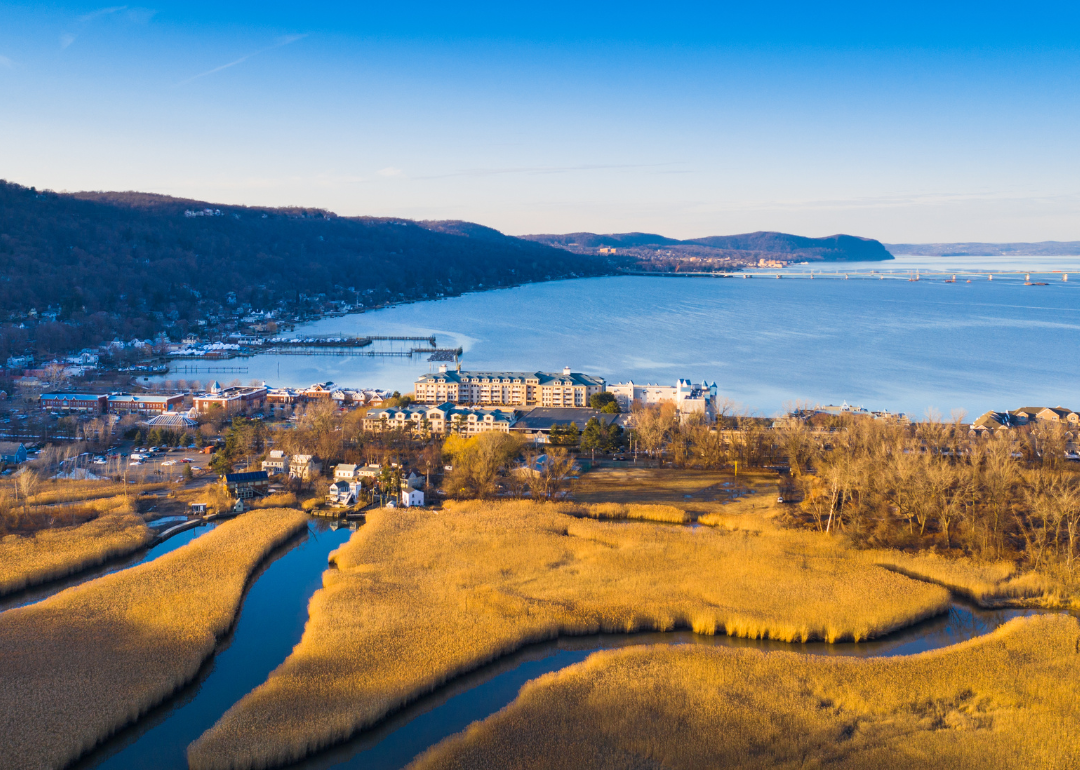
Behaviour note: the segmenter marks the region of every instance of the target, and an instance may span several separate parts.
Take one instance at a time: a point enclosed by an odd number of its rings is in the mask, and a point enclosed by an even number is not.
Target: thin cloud
[[[12,60],[6,56],[0,55],[0,65],[7,68],[11,68],[15,65]]]
[[[567,173],[583,171],[644,168],[656,168],[677,165],[673,163],[659,163],[657,164],[592,164],[558,167],[519,167],[495,169],[470,169],[444,174],[415,177],[419,180],[427,180],[460,177],[480,177],[511,174],[541,175]]]
[[[288,36],[280,39],[275,44],[243,56],[233,61],[201,73],[179,82],[175,86],[181,86],[240,64],[258,55],[277,49],[295,42],[307,36],[306,34],[297,34]]]
[[[78,16],[78,21],[84,23],[91,21],[102,16],[113,14],[122,11],[127,10],[128,6],[116,6],[101,8],[79,17]]]
[[[76,21],[81,29],[91,22],[99,18],[126,11],[130,7],[126,6],[113,6],[101,8],[81,16],[77,17]],[[75,42],[79,33],[64,32],[60,37],[60,44],[62,49],[66,49]]]
[[[382,177],[403,177],[405,174],[401,169],[394,167],[388,167],[375,172]]]

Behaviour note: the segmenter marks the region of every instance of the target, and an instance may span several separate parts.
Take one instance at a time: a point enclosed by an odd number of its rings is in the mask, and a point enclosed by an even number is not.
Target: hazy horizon
[[[0,9],[0,135],[4,148],[0,178],[54,190],[137,190],[232,204],[323,207],[341,214],[475,221],[511,234],[642,231],[678,238],[769,230],[816,236],[847,232],[891,243],[1080,240],[1075,83],[1080,63],[1073,36],[1080,9],[1062,3],[1019,17],[1003,4],[805,7],[794,3],[757,10],[739,6],[549,5],[540,10],[489,5],[386,8],[333,5],[164,3],[145,8],[64,2],[54,5],[9,4]]]

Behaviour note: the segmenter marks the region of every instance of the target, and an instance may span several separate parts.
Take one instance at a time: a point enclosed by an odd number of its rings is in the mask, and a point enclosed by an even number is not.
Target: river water
[[[1077,409],[1080,356],[1080,258],[928,258],[922,257],[840,267],[861,278],[732,278],[615,277],[551,282],[398,306],[339,318],[326,318],[297,329],[301,334],[436,335],[439,347],[463,347],[465,369],[551,371],[568,366],[609,380],[672,383],[679,377],[718,382],[720,394],[759,414],[773,414],[795,400],[824,404],[844,402],[921,417],[931,407],[948,417],[952,409],[963,409],[972,417],[990,409],[1011,409],[1028,405],[1062,405]],[[272,385],[299,386],[330,380],[345,386],[411,390],[416,376],[437,367],[423,358],[383,358],[263,355],[225,363],[248,367],[247,373],[167,375],[168,380],[261,379]],[[941,275],[911,283],[903,275],[928,266],[961,273],[957,283],[945,283]],[[1075,270],[1068,283],[1059,272],[1038,277],[1049,286],[1023,286],[1024,276],[1006,270]],[[977,276],[968,284],[962,273],[983,267],[999,272],[993,281]],[[864,276],[872,269],[896,271],[901,276],[881,281]]]
[[[271,554],[249,588],[232,632],[220,642],[214,656],[205,664],[195,681],[173,698],[98,748],[76,766],[80,768],[105,768],[186,770],[186,747],[213,724],[233,704],[264,681],[299,641],[307,618],[307,601],[321,585],[322,572],[327,568],[329,553],[344,543],[352,532],[345,528],[333,531],[324,520],[312,519],[306,532]]]

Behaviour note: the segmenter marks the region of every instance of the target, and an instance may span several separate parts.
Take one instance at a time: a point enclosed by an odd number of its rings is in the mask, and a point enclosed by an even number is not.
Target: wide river
[[[464,369],[558,371],[565,366],[616,381],[673,383],[679,377],[718,382],[719,393],[754,413],[769,415],[796,401],[823,404],[847,403],[922,417],[930,407],[949,417],[951,410],[964,409],[971,418],[987,410],[1058,404],[1080,410],[1080,258],[900,258],[892,262],[827,267],[841,276],[816,275],[814,281],[792,275],[809,267],[790,267],[781,281],[769,273],[749,278],[614,277],[551,282],[404,305],[306,324],[297,334],[435,335],[439,347],[462,347]],[[437,367],[424,357],[388,358],[265,355],[225,362],[248,368],[243,374],[170,374],[168,379],[265,381],[271,385],[298,386],[329,380],[345,386],[411,390],[416,376]],[[919,282],[908,281],[904,272],[930,268],[961,273],[956,284],[923,273]],[[1032,277],[1046,286],[1025,286],[1022,271],[1075,270],[1068,282],[1057,272]],[[898,271],[884,281],[865,275],[874,270]],[[964,271],[995,270],[994,280],[973,273],[968,283]]]

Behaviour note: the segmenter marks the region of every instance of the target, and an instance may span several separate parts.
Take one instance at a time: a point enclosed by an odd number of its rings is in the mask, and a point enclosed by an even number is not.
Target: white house
[[[360,495],[360,483],[341,480],[331,484],[327,497],[327,501],[331,504],[337,506],[347,506],[355,504],[358,500]]]
[[[423,507],[424,503],[424,495],[423,491],[409,487],[401,489],[401,502],[404,507]]]
[[[282,450],[271,450],[268,459],[262,462],[262,470],[265,471],[270,475],[283,474],[286,469],[287,461],[285,454]]]
[[[289,465],[289,471],[290,477],[300,479],[306,481],[318,475],[322,467],[321,462],[311,455],[302,454],[292,455]]]
[[[335,481],[343,481],[350,482],[358,479],[358,466],[354,464],[338,464],[334,470],[334,477]]]

